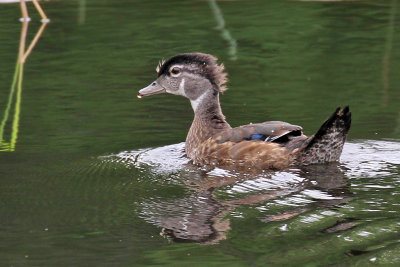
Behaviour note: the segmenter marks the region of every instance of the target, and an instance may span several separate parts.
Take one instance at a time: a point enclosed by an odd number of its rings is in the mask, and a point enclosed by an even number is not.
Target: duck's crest
[[[196,64],[197,66],[198,73],[206,77],[209,81],[217,86],[219,92],[223,92],[227,90],[227,88],[225,85],[227,81],[227,75],[224,71],[224,64],[217,64],[217,58],[211,55],[197,52],[193,53],[189,53],[181,54],[174,56],[170,58],[166,61],[161,61],[156,70],[159,76],[167,73],[171,66],[175,64]]]
[[[160,73],[160,69],[161,67],[165,62],[165,60],[163,59],[161,59],[158,64],[156,68],[156,72],[159,74]]]

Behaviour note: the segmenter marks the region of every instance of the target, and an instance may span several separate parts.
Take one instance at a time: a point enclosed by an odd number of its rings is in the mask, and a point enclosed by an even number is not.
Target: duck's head
[[[174,56],[163,62],[156,69],[158,75],[157,79],[148,86],[142,89],[138,93],[138,98],[151,95],[163,93],[167,93],[184,96],[190,100],[195,111],[199,102],[204,96],[209,94],[218,95],[218,92],[222,92],[226,90],[225,84],[227,80],[223,64],[217,65],[217,58],[209,54],[197,53],[187,53]]]

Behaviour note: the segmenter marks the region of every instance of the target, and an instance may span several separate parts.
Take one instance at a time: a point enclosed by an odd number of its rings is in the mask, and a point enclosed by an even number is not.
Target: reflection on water
[[[226,239],[226,235],[230,228],[230,217],[238,215],[237,210],[244,205],[254,206],[260,211],[268,213],[271,205],[278,205],[287,209],[275,214],[270,214],[259,219],[264,222],[285,221],[316,208],[333,208],[346,203],[352,199],[347,179],[353,177],[381,176],[390,175],[400,163],[400,143],[387,141],[363,141],[359,142],[346,143],[340,164],[320,165],[313,165],[287,171],[275,172],[242,173],[231,170],[198,168],[190,163],[184,156],[184,143],[157,148],[128,152],[123,152],[116,155],[101,157],[103,161],[135,166],[149,172],[151,176],[159,174],[178,173],[171,182],[176,184],[183,183],[189,190],[190,194],[182,198],[171,197],[171,199],[155,198],[143,201],[138,208],[141,216],[144,220],[162,228],[162,234],[176,241],[195,242],[203,244],[214,244]],[[336,229],[351,229],[348,218],[325,230],[325,233],[340,231]],[[311,223],[323,217],[303,217],[302,222]],[[158,182],[156,177],[152,182]]]
[[[21,111],[22,89],[23,74],[24,70],[24,65],[28,57],[37,43],[46,26],[49,21],[47,17],[37,1],[33,0],[34,6],[38,11],[42,18],[42,24],[26,50],[26,46],[28,29],[30,19],[28,13],[25,1],[20,2],[22,17],[21,21],[22,23],[17,61],[13,78],[6,106],[3,117],[0,123],[0,151],[14,151],[17,142],[18,136],[20,115]],[[11,106],[14,104],[14,112],[11,125],[11,135],[9,143],[6,141],[4,135],[6,124],[9,118]]]
[[[391,55],[393,44],[393,40],[395,20],[396,15],[397,11],[397,0],[392,0],[391,4],[389,21],[388,22],[388,26],[384,53],[382,61],[382,81],[383,85],[382,90],[382,102],[383,106],[386,106],[388,102],[389,98],[388,94],[389,86],[389,81],[390,63]]]
[[[215,0],[209,0],[209,4],[212,11],[217,22],[217,27],[215,28],[221,32],[221,37],[228,42],[228,53],[230,57],[231,60],[236,60],[237,58],[237,42],[232,36],[229,30],[226,29],[225,21],[223,17],[223,15],[218,5]]]
[[[367,266],[371,263],[399,265],[400,239],[399,139],[400,135],[399,82],[398,1],[321,1],[313,2],[283,1],[149,1],[133,0],[95,1],[79,0],[75,1],[40,1],[52,21],[29,57],[21,72],[14,71],[16,58],[21,31],[19,4],[1,5],[0,26],[0,122],[3,138],[2,148],[9,149],[14,142],[16,148],[14,153],[0,153],[0,266],[44,266],[159,265],[172,266],[195,265],[271,266],[300,265],[352,265]],[[193,166],[184,155],[183,143],[167,146],[184,140],[193,115],[190,105],[181,98],[157,96],[140,103],[134,100],[136,88],[154,75],[154,62],[160,58],[187,51],[200,51],[216,54],[230,73],[230,92],[220,97],[224,111],[233,125],[277,119],[301,125],[312,133],[335,106],[349,104],[353,110],[354,122],[340,164],[294,169],[272,173],[240,173],[230,169],[210,169]],[[41,23],[33,3],[27,3],[31,18],[25,52]],[[15,109],[18,89],[21,93],[19,116]]]
[[[22,86],[24,67],[25,62],[44,30],[48,22],[42,22],[42,24],[29,46],[27,50],[25,50],[26,43],[26,39],[28,28],[29,21],[26,20],[22,22],[21,34],[18,58],[16,65],[13,79],[9,94],[8,100],[6,106],[3,117],[1,121],[0,128],[0,151],[14,151],[18,137],[19,125],[21,106],[22,90]],[[12,105],[14,101],[15,96],[14,110],[14,114],[12,120],[11,133],[11,137],[9,142],[5,141],[4,133],[6,124],[9,118],[10,110]]]
[[[212,195],[212,189],[206,191],[200,192],[181,199],[166,201],[155,200],[141,203],[141,210],[140,215],[144,220],[162,228],[161,234],[178,242],[196,242],[206,244],[216,243],[221,240],[226,239],[226,232],[230,229],[229,220],[223,218],[230,209],[220,202],[215,199]]]

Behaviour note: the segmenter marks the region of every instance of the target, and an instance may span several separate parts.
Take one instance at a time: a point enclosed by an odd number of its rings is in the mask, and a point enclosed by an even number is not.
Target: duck
[[[314,135],[306,136],[300,126],[281,121],[269,121],[244,125],[236,127],[231,127],[222,112],[219,95],[227,90],[227,75],[223,64],[219,64],[217,58],[213,55],[197,52],[179,54],[159,63],[156,69],[157,78],[146,87],[138,91],[137,98],[165,93],[181,96],[189,99],[194,113],[194,117],[186,138],[185,147],[186,156],[191,159],[194,164],[204,166],[232,167],[267,170],[282,170],[289,167],[313,164],[322,164],[339,161],[345,141],[351,125],[351,113],[348,105],[343,108],[338,107],[325,121]]]

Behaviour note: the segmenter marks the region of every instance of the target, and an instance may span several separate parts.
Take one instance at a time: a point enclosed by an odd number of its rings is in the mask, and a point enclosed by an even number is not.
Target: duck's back
[[[282,169],[291,165],[300,164],[322,163],[338,161],[351,123],[351,114],[347,106],[345,109],[338,109],[328,118],[315,135],[308,137],[302,133],[302,127],[279,121],[271,121],[262,123],[252,124],[222,130],[195,147],[191,156],[195,163],[203,165],[231,165],[262,169]]]
[[[293,163],[294,158],[291,152],[302,145],[304,141],[307,137],[302,133],[302,127],[279,121],[269,121],[267,122],[244,125],[240,127],[225,129],[217,133],[197,146],[192,154],[193,161],[201,165],[207,164],[222,165],[233,165],[247,167],[255,167],[261,169],[281,169],[286,167]]]

